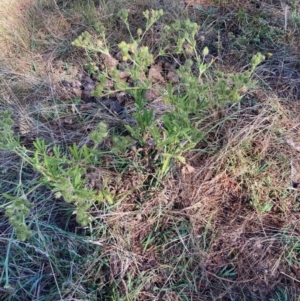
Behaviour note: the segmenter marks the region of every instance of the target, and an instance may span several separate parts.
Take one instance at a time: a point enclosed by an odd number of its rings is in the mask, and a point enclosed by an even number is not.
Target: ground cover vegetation
[[[113,1],[53,0],[1,1],[0,7],[0,300],[287,300],[300,300],[300,247],[299,224],[300,146],[299,134],[300,60],[300,5],[297,1],[257,0],[253,1],[201,0],[173,1],[119,0]]]

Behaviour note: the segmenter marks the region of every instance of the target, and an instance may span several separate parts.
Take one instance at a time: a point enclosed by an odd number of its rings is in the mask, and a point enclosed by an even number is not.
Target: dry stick
[[[283,272],[279,272],[282,274],[286,276],[286,277],[290,277],[289,278],[294,280],[295,281],[300,283],[300,280],[297,279]]]
[[[281,5],[284,12],[284,29],[285,33],[287,32],[287,28],[288,16],[288,7],[289,9],[288,5],[282,2],[281,1]]]

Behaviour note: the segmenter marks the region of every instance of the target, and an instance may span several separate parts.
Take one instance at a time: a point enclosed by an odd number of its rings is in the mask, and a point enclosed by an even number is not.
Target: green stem
[[[10,284],[9,283],[9,275],[8,266],[8,262],[11,246],[12,241],[14,234],[14,230],[13,228],[11,235],[11,237],[9,241],[7,249],[6,256],[4,264],[5,272],[5,284],[4,288],[8,290],[12,289],[11,288]]]

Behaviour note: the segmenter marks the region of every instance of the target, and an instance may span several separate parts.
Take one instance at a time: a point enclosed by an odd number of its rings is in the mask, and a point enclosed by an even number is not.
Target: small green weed
[[[99,124],[98,128],[90,133],[89,137],[93,142],[93,147],[89,147],[85,145],[80,149],[75,143],[64,153],[60,147],[56,145],[49,147],[45,144],[45,140],[37,138],[34,143],[34,150],[31,151],[20,145],[19,137],[15,135],[12,129],[13,122],[10,111],[1,111],[0,114],[1,119],[0,128],[1,135],[0,146],[2,150],[14,152],[35,169],[41,176],[40,183],[50,188],[53,192],[56,198],[62,198],[69,203],[73,203],[76,207],[75,213],[78,221],[83,227],[93,220],[87,212],[94,203],[106,201],[112,203],[112,198],[109,192],[105,189],[98,191],[91,190],[86,187],[88,170],[89,166],[97,166],[101,160],[103,153],[97,149],[102,140],[107,134],[106,126],[102,123]],[[26,197],[38,187],[38,184],[26,194],[24,192],[19,196],[14,196],[3,193],[3,197],[9,201],[6,206],[6,214],[9,218],[10,223],[15,227],[17,236],[20,240],[24,240],[30,236],[30,231],[26,228],[25,218],[29,214],[31,205]]]

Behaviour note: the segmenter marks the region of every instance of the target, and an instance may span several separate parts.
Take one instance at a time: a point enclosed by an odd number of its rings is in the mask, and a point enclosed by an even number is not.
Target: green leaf
[[[186,160],[185,157],[177,155],[176,158],[176,159],[180,161],[181,163],[186,164]]]
[[[111,194],[108,190],[104,189],[103,191],[102,189],[102,192],[104,196],[110,205],[113,204],[113,198]]]
[[[69,147],[69,150],[75,159],[78,160],[80,159],[80,156],[78,148],[75,142],[74,142],[72,146]]]
[[[163,166],[162,167],[160,172],[162,176],[163,175],[167,172],[167,171],[169,167],[171,159],[171,155],[169,154],[163,154],[164,158]]]

